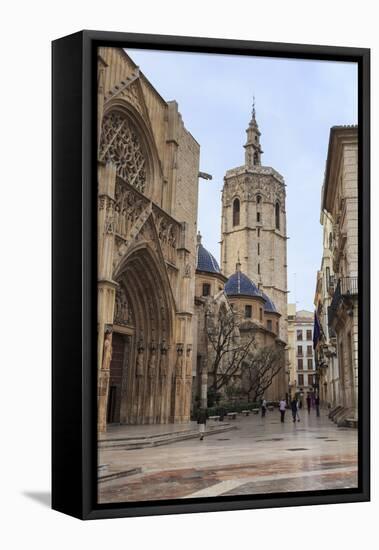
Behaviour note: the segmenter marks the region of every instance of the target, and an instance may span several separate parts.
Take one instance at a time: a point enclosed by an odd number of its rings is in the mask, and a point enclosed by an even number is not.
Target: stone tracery
[[[147,174],[146,157],[137,131],[129,119],[118,112],[113,111],[105,116],[103,122],[99,156],[101,161],[111,162],[115,165],[118,176],[131,185],[140,191],[144,193],[147,179]]]

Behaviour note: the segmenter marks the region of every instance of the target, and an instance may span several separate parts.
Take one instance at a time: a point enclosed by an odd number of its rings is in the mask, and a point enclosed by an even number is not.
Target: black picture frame
[[[370,50],[361,48],[293,44],[95,31],[86,30],[54,41],[52,45],[52,116],[53,243],[52,258],[53,298],[52,327],[52,509],[83,519],[90,519],[294,506],[370,501]],[[359,318],[359,483],[357,489],[315,491],[311,493],[281,494],[156,501],[115,505],[96,503],[97,468],[96,393],[96,202],[96,51],[99,46],[105,46],[261,56],[283,58],[352,61],[358,64],[359,103],[358,116],[359,147],[358,164],[359,190],[359,275],[361,282],[359,292],[360,307]]]

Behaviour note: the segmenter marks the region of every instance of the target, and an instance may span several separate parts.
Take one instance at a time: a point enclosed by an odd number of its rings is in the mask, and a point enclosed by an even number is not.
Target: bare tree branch
[[[242,383],[242,389],[250,401],[251,394],[253,394],[252,401],[256,401],[263,396],[265,392],[271,385],[274,379],[284,366],[284,349],[278,349],[274,346],[267,346],[257,350],[249,356],[247,361],[243,364]]]
[[[213,349],[214,354],[210,371],[212,376],[212,383],[209,389],[216,392],[229,383],[232,378],[238,374],[240,375],[242,365],[254,348],[255,344],[255,339],[253,335],[245,343],[241,342],[236,314],[232,311],[226,311],[221,308],[216,319],[208,319],[206,326],[206,331],[208,339]]]

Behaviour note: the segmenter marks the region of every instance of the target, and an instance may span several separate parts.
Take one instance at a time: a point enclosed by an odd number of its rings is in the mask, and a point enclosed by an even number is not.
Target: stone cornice
[[[338,174],[342,157],[343,147],[348,144],[358,144],[358,126],[333,126],[330,130],[328,149],[324,181],[322,203],[322,209],[326,209],[330,213],[332,212],[334,199],[338,184]]]
[[[226,180],[234,177],[240,175],[250,174],[257,175],[266,175],[273,176],[277,181],[285,186],[285,182],[283,177],[281,174],[271,167],[261,166],[255,166],[249,167],[245,165],[228,170],[227,171],[224,178]]]
[[[196,269],[196,275],[205,276],[218,279],[219,280],[224,283],[229,279],[221,273],[213,272],[203,271]]]

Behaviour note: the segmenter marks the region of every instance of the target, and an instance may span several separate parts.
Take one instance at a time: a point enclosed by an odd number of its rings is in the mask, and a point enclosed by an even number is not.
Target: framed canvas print
[[[363,501],[369,500],[370,463],[369,458],[369,306],[370,292],[369,263],[369,53],[367,49],[85,31],[54,41],[53,47],[53,508],[83,519]]]

